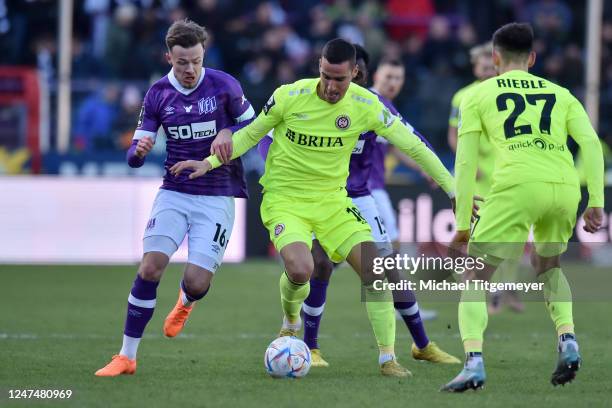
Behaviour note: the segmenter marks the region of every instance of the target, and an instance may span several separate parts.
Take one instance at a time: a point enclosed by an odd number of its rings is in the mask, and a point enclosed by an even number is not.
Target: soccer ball
[[[307,345],[301,340],[295,337],[287,336],[275,339],[268,347],[265,353],[264,362],[267,373],[274,378],[299,378],[305,376],[309,371],[311,363],[311,352]]]

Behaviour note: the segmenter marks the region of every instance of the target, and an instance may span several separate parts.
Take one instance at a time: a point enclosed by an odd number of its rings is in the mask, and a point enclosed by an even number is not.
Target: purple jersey
[[[199,81],[196,87],[189,89],[182,87],[172,71],[153,85],[146,94],[134,138],[135,141],[146,136],[155,140],[158,128],[162,126],[167,136],[166,148],[167,156],[164,166],[166,171],[161,188],[184,193],[200,195],[247,197],[246,185],[242,163],[240,159],[233,160],[229,165],[225,165],[211,171],[202,177],[189,180],[187,171],[176,177],[167,171],[176,163],[185,160],[201,160],[209,155],[212,142],[218,131],[225,128],[231,128],[238,123],[247,121],[255,116],[253,109],[245,97],[238,81],[230,75],[221,71],[208,68],[203,70]],[[128,159],[129,164],[133,165],[135,161]]]
[[[387,140],[381,137],[377,137],[373,132],[369,132],[374,134],[375,141],[371,150],[371,169],[368,180],[369,180],[368,184],[369,190],[384,189],[385,185],[385,159],[388,149],[388,144]],[[427,146],[427,147],[433,151],[432,147],[425,137],[413,128],[402,116],[392,103],[386,98],[379,94],[371,87],[370,91],[377,95],[379,99],[389,110],[393,114],[399,117],[404,125],[408,126]],[[352,172],[349,178],[349,180],[352,176]]]
[[[373,132],[366,132],[361,134],[353,150],[349,165],[349,174],[346,187],[348,196],[352,198],[370,195],[371,191],[368,182],[372,173],[373,161],[373,151],[376,144],[376,134]]]

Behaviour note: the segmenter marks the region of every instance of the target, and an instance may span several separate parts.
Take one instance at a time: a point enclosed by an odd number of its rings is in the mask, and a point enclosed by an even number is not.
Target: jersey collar
[[[205,75],[205,69],[203,66],[200,77],[195,87],[191,88],[186,88],[181,85],[175,75],[172,68],[167,76],[172,86],[179,92],[185,95],[189,95],[193,92],[199,87],[203,80]]]

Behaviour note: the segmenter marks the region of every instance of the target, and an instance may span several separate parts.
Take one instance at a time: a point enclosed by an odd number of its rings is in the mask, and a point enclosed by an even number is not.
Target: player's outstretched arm
[[[473,214],[473,206],[476,180],[477,164],[480,136],[480,132],[476,131],[472,131],[461,135],[458,140],[455,167],[456,201],[456,231],[469,231]]]
[[[189,179],[194,179],[202,176],[206,174],[212,167],[209,161],[205,160],[200,161],[198,160],[185,160],[187,161],[182,161],[175,164],[169,169],[170,173],[176,177],[186,170],[190,170],[192,171],[189,175]]]
[[[395,146],[415,161],[423,171],[433,179],[450,197],[454,197],[454,179],[433,151],[429,149],[417,135],[397,119],[391,124],[376,130],[378,134],[386,138]]]

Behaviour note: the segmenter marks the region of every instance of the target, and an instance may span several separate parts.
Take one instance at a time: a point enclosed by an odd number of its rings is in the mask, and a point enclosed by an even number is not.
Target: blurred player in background
[[[571,290],[560,266],[560,256],[566,249],[574,228],[581,192],[572,156],[567,146],[567,136],[571,135],[585,154],[589,201],[584,216],[586,232],[595,232],[602,226],[604,201],[603,186],[604,163],[600,142],[582,105],[568,90],[528,72],[536,57],[533,47],[533,30],[529,24],[510,23],[498,29],[493,36],[494,62],[499,75],[473,87],[463,98],[460,108],[456,166],[457,188],[457,232],[453,242],[457,244],[469,241],[469,255],[483,257],[488,267],[479,273],[466,271],[465,278],[468,283],[476,278],[488,280],[502,260],[520,257],[532,226],[536,243],[531,262],[543,284],[546,305],[558,335],[558,362],[551,379],[553,385],[564,384],[574,379],[581,363],[574,327]],[[484,332],[488,323],[484,290],[471,286],[462,296],[459,306],[459,325],[466,356],[465,366],[459,375],[443,387],[444,391],[459,392],[483,387],[486,378],[482,353]],[[496,149],[496,163],[491,190],[470,235],[472,198],[475,191],[480,141],[485,137]]]
[[[492,43],[488,42],[474,47],[470,51],[470,58],[476,80],[456,92],[451,100],[451,111],[449,119],[448,136],[448,143],[452,151],[456,153],[457,145],[457,130],[459,118],[459,109],[463,96],[471,89],[482,82],[496,75],[492,52]],[[478,166],[476,178],[476,194],[485,199],[490,191],[495,163],[495,152],[494,147],[484,135],[479,142]],[[488,308],[489,314],[495,314],[501,311],[502,302],[507,303],[512,311],[521,312],[525,309],[516,291],[499,291],[490,295],[488,299]],[[495,280],[499,282],[513,282],[517,280],[518,263],[512,260],[507,260],[496,270]]]
[[[186,235],[188,236],[188,260],[180,286],[177,304],[165,320],[163,331],[166,336],[173,337],[180,332],[196,301],[202,299],[208,291],[214,274],[219,266],[231,235],[234,219],[234,197],[248,197],[241,161],[237,159],[197,180],[190,180],[186,177],[175,177],[167,172],[153,205],[152,212],[144,234],[143,244],[144,254],[128,299],[128,306],[122,348],[109,364],[96,372],[96,376],[114,376],[134,373],[136,369],[136,354],[144,329],[151,318],[156,304],[156,290],[164,270]],[[167,59],[172,68],[168,75],[156,82],[146,94],[132,145],[127,154],[128,165],[140,168],[153,147],[159,127],[163,127],[167,136],[165,169],[169,169],[179,161],[200,158],[210,153],[212,140],[219,129],[231,127],[235,130],[247,124],[254,116],[254,110],[246,99],[238,82],[231,76],[221,71],[202,68],[207,34],[204,28],[187,19],[173,23],[166,34]]]
[[[374,257],[378,256],[369,226],[345,191],[351,154],[362,132],[371,130],[388,139],[412,157],[452,196],[453,179],[432,151],[370,92],[351,82],[358,72],[353,44],[337,38],[325,44],[320,61],[320,77],[302,80],[277,88],[255,121],[230,137],[228,130],[216,137],[227,139],[216,155],[200,161],[190,160],[177,164],[170,170],[179,176],[183,170],[193,170],[188,177],[196,178],[219,166],[229,158],[236,158],[243,154],[274,128],[274,141],[271,145],[261,183],[265,187],[261,209],[262,220],[286,267],[280,279],[281,302],[284,318],[279,336],[295,336],[301,327],[300,311],[310,289],[309,281],[314,268],[311,252],[313,232],[332,261],[339,262],[346,259],[361,278],[366,300],[366,307],[379,347],[379,361],[381,373],[388,376],[405,377],[411,373],[397,362],[394,351],[395,335],[395,320],[393,304],[387,291],[375,289],[374,282],[377,278],[373,271]]]

